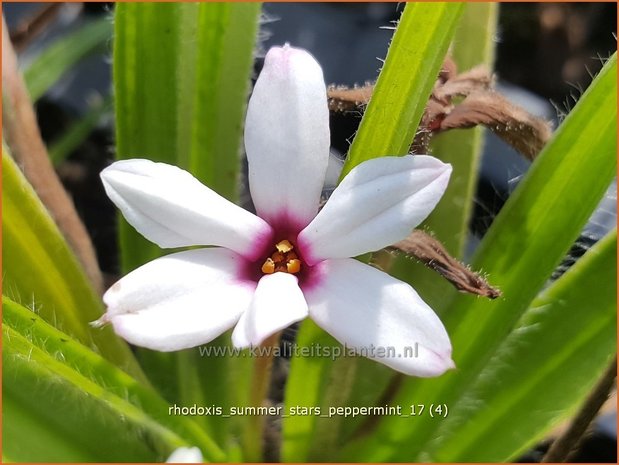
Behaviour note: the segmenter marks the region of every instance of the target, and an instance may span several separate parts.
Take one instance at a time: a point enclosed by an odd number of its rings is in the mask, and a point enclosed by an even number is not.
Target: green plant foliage
[[[242,129],[260,7],[259,3],[122,3],[117,5],[115,16],[114,66],[117,152],[117,158],[147,158],[180,166],[190,171],[211,188],[233,201],[237,199]],[[122,268],[126,272],[160,255],[161,251],[122,221],[121,226]]]
[[[463,3],[429,3],[420,2],[407,4],[399,22],[370,102],[365,112],[358,131],[349,151],[341,176],[342,178],[355,166],[368,159],[390,155],[403,155],[407,153],[412,142],[432,88],[444,59],[458,20],[463,8]]]
[[[471,267],[486,274],[504,295],[493,301],[457,292],[435,274],[412,262],[379,255],[374,257],[389,273],[412,284],[440,315],[451,338],[456,369],[434,379],[409,378],[371,360],[347,356],[332,359],[323,350],[343,347],[309,319],[301,324],[295,343],[299,348],[323,349],[322,355],[292,357],[286,382],[281,427],[261,416],[175,415],[169,407],[220,407],[224,415],[233,406],[260,406],[271,383],[267,359],[231,351],[228,333],[209,343],[218,352],[207,355],[196,348],[169,354],[136,349],[137,362],[127,344],[114,335],[112,328],[94,329],[90,325],[105,309],[56,225],[10,155],[3,146],[2,221],[3,247],[3,460],[22,462],[162,462],[178,447],[198,446],[208,462],[264,461],[280,453],[283,462],[496,462],[513,460],[578,408],[616,351],[617,230],[601,240],[554,282],[550,275],[563,260],[616,174],[617,55],[613,55],[533,164],[492,225],[472,258]],[[243,125],[261,9],[261,3],[117,3],[113,20],[96,20],[54,42],[26,69],[25,78],[33,100],[39,98],[78,61],[107,45],[113,31],[114,101],[102,101],[51,146],[50,157],[58,164],[83,140],[114,103],[118,159],[145,158],[181,166],[229,200],[238,202]],[[371,99],[349,153],[342,176],[366,159],[407,154],[439,70],[449,47],[461,72],[482,63],[492,67],[497,4],[429,3],[406,3]],[[452,181],[440,205],[422,226],[434,232],[452,254],[461,257],[467,237],[482,144],[482,129],[444,133],[433,141],[434,154],[454,167]],[[124,274],[165,253],[120,219],[121,272]],[[327,419],[330,407],[399,405],[406,414],[412,405],[423,405],[426,414]],[[445,418],[428,413],[439,404],[449,408]]]
[[[499,348],[496,355],[484,369],[479,379],[458,404],[457,414],[444,421],[439,431],[439,438],[429,455],[435,462],[485,462],[513,460],[542,437],[556,421],[562,419],[576,407],[591,389],[616,351],[617,236],[615,230],[589,250],[568,272],[537,297],[516,328]]]
[[[56,82],[81,60],[105,47],[112,35],[112,21],[108,18],[103,18],[88,23],[76,30],[58,39],[43,51],[24,69],[24,79],[32,101],[36,101],[46,93]]]
[[[484,238],[473,260],[472,266],[487,273],[503,292],[501,299],[490,301],[467,295],[458,295],[447,307],[442,316],[452,340],[457,369],[435,379],[422,380],[412,379],[406,381],[392,402],[404,405],[418,403],[429,405],[441,403],[455,408],[457,402],[478,378],[480,373],[544,285],[554,269],[565,255],[602,197],[615,174],[616,166],[616,53],[608,60],[603,69],[559,128],[552,140],[536,160],[527,175],[507,202]],[[427,415],[415,419],[392,417],[384,418],[370,438],[364,438],[345,451],[346,460],[415,460],[436,436],[440,422]]]
[[[474,204],[474,198],[483,146],[484,128],[477,128],[453,130],[437,135],[431,144],[432,155],[452,165],[453,169],[448,187],[443,197],[435,209],[420,227],[431,232],[446,248],[454,257],[461,258],[464,251],[464,246],[469,233],[469,224]],[[451,56],[458,67],[459,72],[466,71],[478,65],[486,65],[489,71],[493,69],[496,22],[499,5],[495,3],[480,2],[465,4],[462,16],[458,23],[450,51]],[[389,272],[400,279],[409,282],[432,308],[439,310],[449,300],[445,297],[456,293],[452,285],[445,280],[437,278],[436,272],[413,260],[401,256],[394,260]]]
[[[207,185],[230,200],[237,201],[238,194],[242,128],[249,89],[261,4],[257,3],[125,3],[117,5],[115,15],[114,72],[117,148],[117,158],[147,158],[172,164],[185,168]],[[233,403],[245,405],[252,360],[235,357],[201,357],[197,348],[174,354],[164,354],[139,350],[140,359],[155,384],[162,389],[167,399],[187,404],[200,403],[227,407]],[[127,272],[162,254],[159,248],[145,239],[121,218],[120,235],[122,272]],[[214,415],[197,420],[212,436],[232,449],[238,448],[236,433],[241,427],[236,419],[223,419]],[[230,345],[229,336],[225,335],[209,345],[223,348]]]
[[[223,460],[223,453],[213,442],[189,417],[169,415],[168,404],[155,393],[66,334],[49,325],[31,311],[3,296],[3,381],[4,419],[3,437],[4,451],[15,461],[107,461],[116,462],[139,461],[162,461],[177,447],[195,445],[200,447],[207,460]]]
[[[361,162],[374,157],[407,153],[432,87],[444,58],[462,8],[462,4],[435,4],[411,3],[406,6],[390,47],[373,95],[351,147],[342,175]],[[343,358],[334,362],[329,358],[302,357],[292,359],[286,390],[286,406],[322,406],[323,410],[331,406],[349,405],[376,399],[389,381],[388,370],[374,362],[352,358]],[[304,416],[290,416],[284,419],[282,453],[285,461],[323,460],[335,454],[343,440],[359,420],[335,418],[325,419],[314,415]],[[340,345],[310,321],[302,323],[298,338],[298,345],[318,344],[335,347]],[[368,377],[377,381],[373,383],[360,383]]]
[[[29,307],[47,321],[76,338],[87,346],[94,347],[104,356],[124,370],[143,380],[141,371],[125,342],[114,335],[111,328],[93,329],[88,323],[100,318],[104,310],[100,298],[95,294],[75,257],[49,214],[5,148],[2,159],[3,182],[2,189],[3,281],[3,289],[5,294]]]

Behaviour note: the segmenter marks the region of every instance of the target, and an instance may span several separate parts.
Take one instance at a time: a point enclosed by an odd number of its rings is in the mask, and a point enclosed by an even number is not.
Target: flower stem
[[[273,361],[274,348],[278,346],[281,335],[281,331],[269,337],[262,343],[261,348],[271,348],[258,353],[254,364],[249,397],[249,405],[259,407],[263,406],[269,390]],[[262,415],[253,415],[247,417],[243,435],[243,448],[245,452],[245,460],[248,462],[262,462],[264,457],[265,417]]]

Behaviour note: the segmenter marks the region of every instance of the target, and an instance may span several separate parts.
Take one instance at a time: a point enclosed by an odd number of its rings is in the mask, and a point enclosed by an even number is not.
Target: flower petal
[[[438,376],[454,366],[451,356],[451,345],[446,330],[437,316],[410,286],[372,267],[351,259],[324,260],[319,266],[320,277],[319,282],[304,291],[311,318],[340,342],[366,356],[406,374],[424,377]]]
[[[198,447],[181,447],[174,450],[165,463],[203,463],[203,457],[201,452]]]
[[[132,344],[160,351],[172,351],[196,346],[210,341],[235,324],[243,312],[249,307],[256,284],[240,278],[244,262],[243,257],[221,247],[186,251],[165,256],[148,263],[130,273],[115,284],[105,293],[104,300],[108,309],[102,320],[111,322],[116,333]]]
[[[298,285],[298,279],[292,274],[278,272],[273,274],[263,276],[260,280],[248,311],[242,315],[232,334],[232,341],[235,346],[240,348],[259,345],[269,336],[293,323],[304,319],[308,314],[308,309],[302,292]]]
[[[121,211],[129,223],[149,240],[164,248],[198,245],[213,245],[226,247],[237,252],[250,259],[256,259],[261,250],[258,245],[267,240],[272,230],[263,220],[230,202],[202,184],[188,172],[174,166],[142,159],[117,161],[100,173],[107,194]]]
[[[281,48],[277,47],[271,48],[265,57],[264,66],[249,101],[245,129],[245,144],[249,167],[249,181],[252,198],[258,214],[272,224],[282,221],[294,221],[299,230],[309,223],[317,211],[328,162],[330,141],[326,88],[321,67],[311,55],[305,51],[285,45]]]
[[[354,168],[335,190],[319,214],[299,235],[298,240],[306,262],[312,265],[324,259],[352,257],[371,251],[375,251],[404,239],[434,208],[445,191],[451,171],[451,165],[445,164],[432,156],[416,155],[400,157],[383,157],[367,161]]]

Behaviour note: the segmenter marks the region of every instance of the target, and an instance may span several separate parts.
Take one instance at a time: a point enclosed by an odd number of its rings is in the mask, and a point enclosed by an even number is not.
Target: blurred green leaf
[[[112,37],[112,21],[106,17],[88,23],[58,39],[41,52],[24,70],[24,79],[32,101],[35,102],[41,97],[65,74],[82,59],[100,50]]]
[[[407,405],[414,402],[428,405],[440,403],[455,408],[457,402],[467,391],[536,296],[577,237],[615,175],[616,167],[616,83],[616,53],[609,60],[573,110],[564,121],[549,144],[535,161],[524,179],[509,199],[485,236],[472,263],[473,269],[482,269],[503,292],[503,298],[490,301],[467,295],[457,295],[441,315],[451,337],[457,369],[435,379],[407,379],[393,400],[394,404]],[[436,436],[440,422],[428,416],[414,418],[384,417],[373,434],[351,444],[343,454],[347,461],[361,458],[372,461],[393,460],[416,460]]]
[[[13,299],[29,306],[48,322],[70,334],[89,347],[96,347],[101,354],[124,370],[140,379],[145,379],[127,344],[113,334],[111,328],[93,329],[88,323],[99,318],[103,312],[102,302],[94,292],[76,259],[51,217],[9,154],[3,148],[2,167],[3,174],[2,191],[3,281],[4,293]]]
[[[49,145],[48,150],[52,163],[56,166],[62,162],[88,138],[103,116],[110,112],[112,108],[112,99],[109,97],[98,102],[94,103],[84,115],[73,123],[59,138],[55,140]]]
[[[155,393],[70,337],[49,325],[28,309],[3,296],[3,398],[4,402],[3,433],[4,451],[16,461],[104,461],[119,462],[164,460],[176,447],[194,445],[200,447],[207,460],[223,460],[223,453],[213,442],[189,417],[169,414],[167,403]]]
[[[457,412],[442,422],[435,445],[430,453],[432,460],[439,462],[500,462],[513,460],[536,442],[559,420],[563,419],[584,399],[616,352],[617,235],[615,230],[593,247],[564,275],[536,298],[518,326],[501,346],[496,355],[480,375],[479,380],[458,404]]]
[[[420,2],[406,4],[375,87],[374,92],[349,151],[341,176],[341,179],[356,165],[371,158],[407,154],[412,142],[427,101],[444,59],[463,7],[463,3],[426,3]]]

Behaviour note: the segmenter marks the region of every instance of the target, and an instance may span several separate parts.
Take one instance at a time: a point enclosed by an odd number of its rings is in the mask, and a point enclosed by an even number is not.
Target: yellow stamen
[[[275,269],[275,265],[274,261],[270,258],[267,258],[263,265],[261,269],[263,273],[267,274],[271,274],[274,273]]]
[[[300,271],[301,267],[301,261],[297,259],[293,259],[288,261],[286,265],[287,271],[289,273],[297,273]]]
[[[283,240],[278,243],[275,246],[278,251],[282,253],[286,253],[290,251],[294,248],[292,244],[287,240]]]

